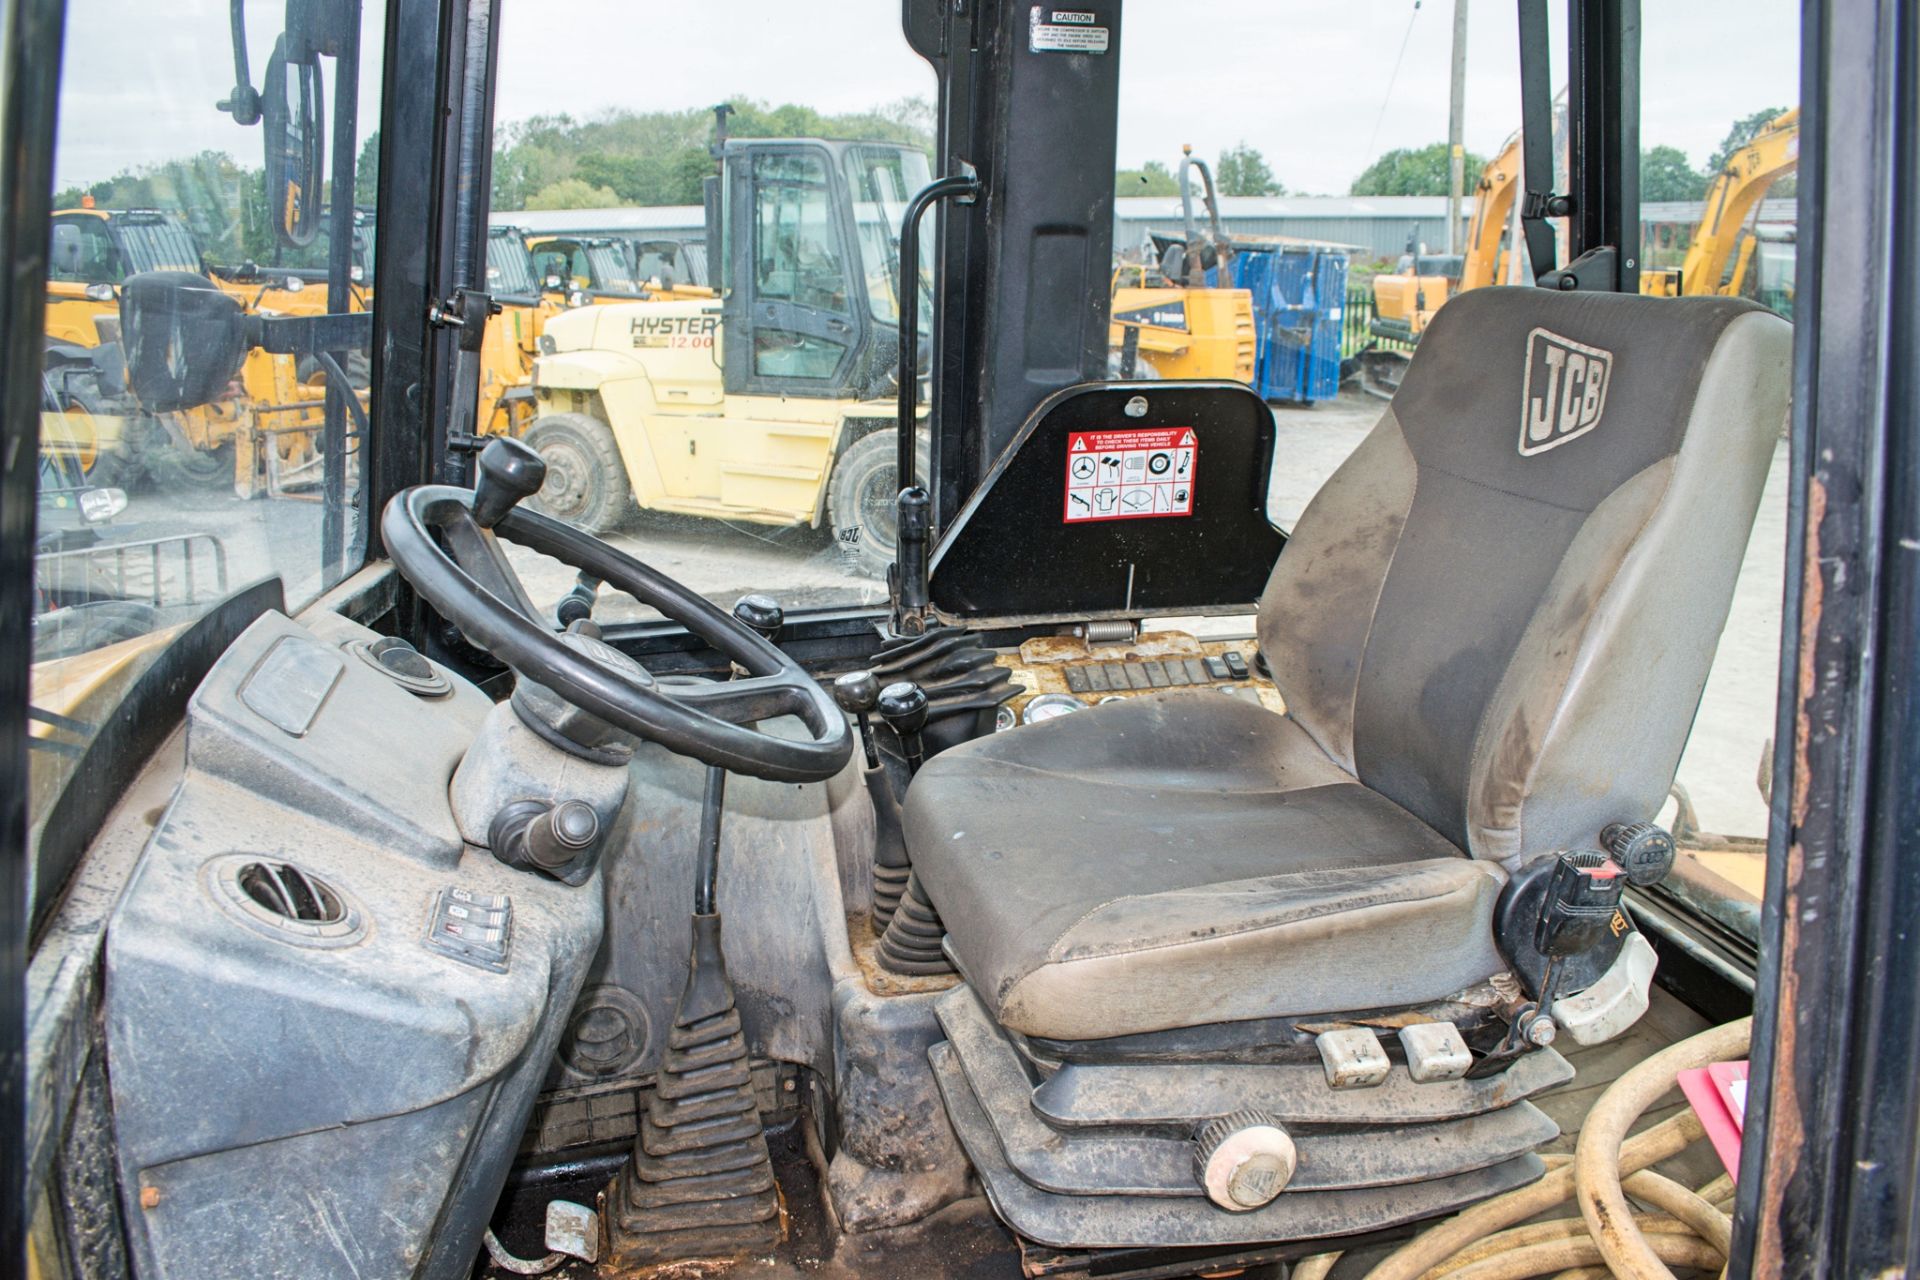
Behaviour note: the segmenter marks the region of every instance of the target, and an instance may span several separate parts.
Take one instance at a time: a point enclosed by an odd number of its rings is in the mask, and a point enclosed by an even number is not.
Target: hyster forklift
[[[331,78],[330,148],[306,146],[297,197],[351,210],[363,130],[379,130],[374,310],[263,319],[183,273],[145,273],[121,291],[131,377],[184,405],[218,394],[246,351],[371,356],[367,420],[327,404],[325,503],[246,506],[270,533],[262,572],[186,620],[37,665],[30,661],[35,440],[60,76],[177,87],[167,112],[206,109],[207,88],[76,59],[88,33],[56,0],[0,0],[0,1273],[43,1278],[476,1276],[1417,1277],[1911,1274],[1920,1255],[1920,36],[1908,5],[1812,0],[1805,7],[1798,327],[1742,299],[1641,297],[1634,237],[1639,0],[1571,0],[1562,31],[1573,125],[1569,191],[1528,176],[1529,287],[1474,289],[1431,322],[1398,394],[1290,531],[1267,519],[1272,413],[1242,384],[1107,378],[1113,175],[1122,0],[1069,10],[1009,0],[905,0],[901,20],[939,80],[937,169],[899,221],[900,256],[930,245],[924,426],[917,268],[899,276],[895,545],[883,609],[784,610],[775,596],[713,600],[583,528],[537,513],[549,470],[538,451],[477,432],[496,5],[492,0],[290,0],[278,42],[314,85]],[[1792,399],[1789,546],[1765,899],[1742,934],[1656,826],[1726,615],[1778,429]],[[789,238],[728,243],[734,311],[724,359],[746,388],[877,358],[871,258],[825,188],[849,154],[803,142],[746,148],[729,208]],[[1549,111],[1548,7],[1517,5],[1524,113]],[[317,91],[269,124],[271,148],[321,135]],[[384,51],[377,120],[358,120],[362,52]],[[525,552],[582,576],[554,602]],[[602,593],[624,592],[653,612],[615,621]],[[1665,1100],[1683,1070],[1698,1110]]]
[[[577,310],[548,321],[531,377],[537,415],[525,437],[547,463],[536,510],[598,533],[616,528],[634,508],[718,517],[755,524],[830,526],[839,544],[866,572],[881,575],[894,554],[900,298],[922,283],[912,268],[903,269],[899,225],[909,199],[930,181],[925,154],[891,143],[724,138],[715,145],[720,173],[709,185],[707,245],[720,245],[717,297],[674,298]]]

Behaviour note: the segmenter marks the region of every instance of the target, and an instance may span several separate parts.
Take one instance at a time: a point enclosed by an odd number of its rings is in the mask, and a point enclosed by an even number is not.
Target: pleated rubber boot
[[[898,908],[884,932],[878,950],[879,964],[890,972],[903,975],[941,975],[955,972],[940,947],[946,930],[915,874],[909,873],[907,886]]]
[[[904,838],[900,809],[884,765],[865,770],[864,780],[874,811],[876,832],[872,872],[873,878],[871,923],[875,935],[883,935],[894,917],[907,887],[910,869]]]
[[[693,943],[690,976],[676,1009],[664,1059],[629,1162],[613,1180],[608,1193],[610,1261],[621,1266],[640,1266],[690,1258],[725,1258],[773,1248],[783,1234],[779,1199],[765,1136],[751,1082],[748,1052],[721,947],[721,917],[714,914],[692,916]]]

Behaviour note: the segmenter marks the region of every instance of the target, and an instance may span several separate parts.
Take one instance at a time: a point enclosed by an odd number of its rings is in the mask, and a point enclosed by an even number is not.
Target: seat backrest
[[[1427,329],[1395,398],[1373,431],[1312,500],[1277,562],[1260,607],[1260,643],[1292,714],[1333,758],[1475,856],[1502,859],[1594,844],[1606,823],[1652,818],[1671,784],[1728,611],[1765,477],[1787,414],[1791,328],[1777,316],[1741,299],[1675,299],[1488,287],[1451,299]]]

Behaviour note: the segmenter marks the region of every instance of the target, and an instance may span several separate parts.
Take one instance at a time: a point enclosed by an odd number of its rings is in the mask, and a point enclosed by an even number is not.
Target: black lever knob
[[[739,598],[733,607],[732,613],[734,618],[760,635],[771,643],[776,641],[784,623],[784,611],[776,601],[764,594],[749,594]]]
[[[522,441],[508,437],[496,437],[481,450],[477,462],[477,477],[472,508],[473,519],[483,528],[493,528],[521,501],[538,493],[545,481],[547,468],[539,453]]]
[[[899,739],[910,770],[916,772],[923,761],[921,732],[927,722],[929,710],[928,696],[920,686],[910,681],[902,681],[887,686],[880,693],[877,704],[879,714]]]
[[[877,677],[870,671],[863,670],[846,673],[836,679],[833,686],[833,695],[837,704],[841,709],[854,717],[860,733],[868,766],[872,768],[878,765],[878,756],[872,740],[869,716],[877,704],[880,688]]]

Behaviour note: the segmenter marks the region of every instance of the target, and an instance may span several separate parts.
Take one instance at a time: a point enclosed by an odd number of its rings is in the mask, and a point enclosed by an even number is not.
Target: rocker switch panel
[[[461,962],[496,973],[507,972],[512,936],[512,902],[508,896],[484,894],[459,886],[446,886],[436,895],[425,943],[431,949]]]

